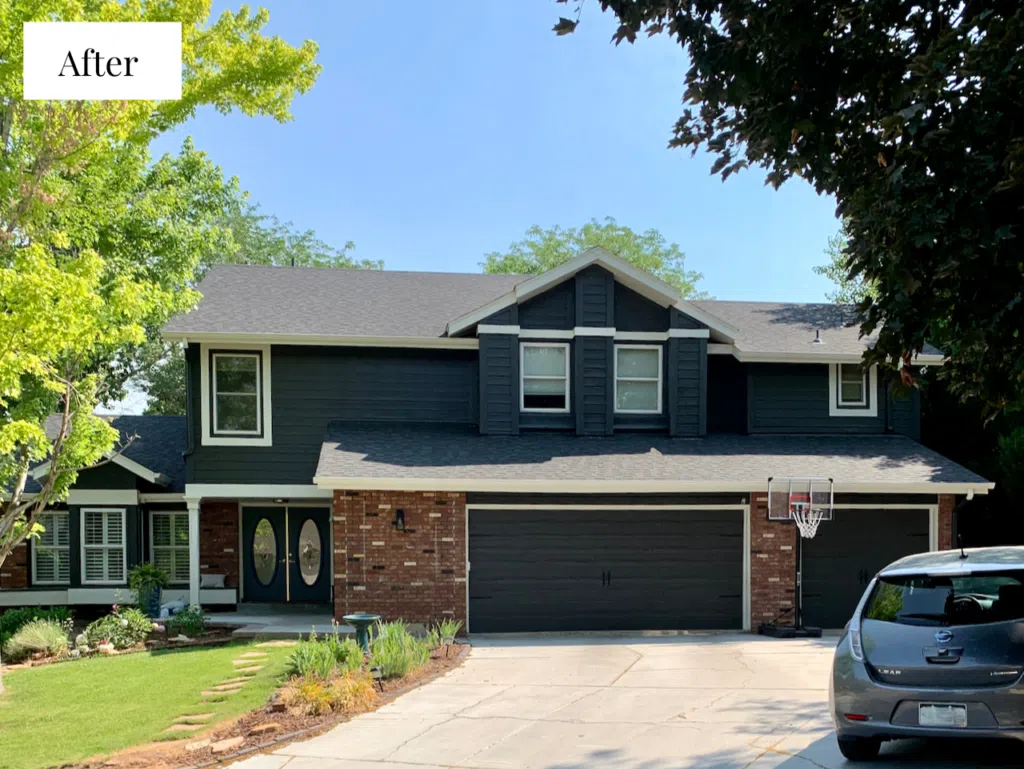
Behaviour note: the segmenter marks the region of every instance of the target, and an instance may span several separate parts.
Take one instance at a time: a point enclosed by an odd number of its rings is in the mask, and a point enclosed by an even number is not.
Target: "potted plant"
[[[151,563],[145,562],[139,564],[130,570],[128,577],[129,588],[135,592],[137,605],[148,617],[157,618],[160,613],[162,590],[169,585],[169,577],[167,572]]]

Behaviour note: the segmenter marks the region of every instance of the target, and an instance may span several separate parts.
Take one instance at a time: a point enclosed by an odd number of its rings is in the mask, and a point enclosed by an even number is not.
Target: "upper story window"
[[[259,436],[262,431],[261,377],[260,372],[261,357],[259,353],[226,352],[212,354],[213,392],[213,435],[248,435]]]
[[[272,446],[271,436],[270,345],[240,347],[202,344],[200,361],[201,423],[201,440],[203,445],[240,446]]]
[[[661,345],[616,345],[614,370],[615,384],[615,412],[625,414],[660,414],[662,410],[662,355],[663,349]]]
[[[46,511],[38,516],[38,521],[44,528],[32,545],[32,579],[34,585],[55,584],[67,584],[70,578],[69,515],[67,511]]]
[[[521,358],[520,407],[522,411],[564,413],[569,411],[569,396],[570,392],[569,375],[569,343],[523,343],[520,348]]]
[[[838,363],[829,365],[829,407],[831,416],[877,416],[877,369],[873,366],[865,371],[859,364]]]

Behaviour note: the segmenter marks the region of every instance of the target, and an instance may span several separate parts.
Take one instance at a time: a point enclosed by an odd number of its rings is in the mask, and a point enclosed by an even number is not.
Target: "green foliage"
[[[682,297],[691,299],[708,298],[706,294],[696,289],[696,284],[703,277],[701,273],[685,269],[685,256],[677,243],[667,243],[663,235],[653,229],[640,233],[617,223],[613,217],[606,217],[602,222],[594,218],[582,226],[564,229],[558,226],[547,229],[534,225],[528,229],[524,240],[512,243],[507,251],[487,254],[482,265],[485,273],[513,273],[531,274],[542,273],[567,261],[590,247],[599,246],[674,286]]]
[[[828,258],[828,264],[813,267],[815,273],[826,277],[836,285],[836,289],[827,295],[829,301],[839,304],[859,304],[866,300],[872,300],[877,294],[877,286],[864,280],[863,276],[850,273],[847,249],[848,239],[844,225],[837,234],[829,238],[825,253]]]
[[[308,639],[299,641],[288,660],[288,672],[290,676],[315,677],[326,680],[339,671],[345,673],[361,668],[363,661],[363,653],[355,640],[349,637],[341,638],[336,628],[320,639],[313,630]]]
[[[428,661],[431,649],[426,640],[419,640],[409,631],[407,623],[401,620],[389,622],[379,622],[370,645],[370,664],[380,669],[381,677],[385,679],[399,678],[420,667]]]
[[[205,631],[205,615],[200,607],[192,606],[183,611],[173,615],[167,619],[165,624],[170,634],[183,634],[194,639]]]
[[[190,288],[202,256],[231,241],[217,221],[237,197],[237,186],[187,141],[178,155],[153,160],[148,148],[154,138],[183,124],[202,107],[289,120],[292,97],[311,88],[319,72],[316,44],[308,41],[297,47],[262,33],[270,18],[266,10],[227,12],[210,22],[210,0],[166,0],[159,2],[94,2],[90,0],[42,0],[32,3],[0,3],[0,141],[0,389],[0,487],[10,491],[0,506],[0,562],[36,528],[35,517],[53,501],[63,499],[80,468],[89,467],[116,446],[117,432],[93,414],[96,404],[119,395],[141,349],[168,317],[191,307],[198,297]],[[40,21],[178,21],[182,23],[183,91],[180,101],[27,101],[22,98],[23,22]],[[48,459],[51,469],[34,499],[23,496],[28,467]],[[61,423],[44,426],[55,405]]]
[[[441,643],[448,644],[452,643],[462,626],[462,621],[449,617],[441,620],[436,623],[436,630]]]
[[[72,616],[71,612],[66,606],[57,606],[47,609],[36,607],[25,607],[7,610],[0,614],[0,649],[15,634],[18,629],[33,620],[50,620],[60,623],[70,623]]]
[[[894,368],[931,341],[951,357],[942,374],[960,399],[980,399],[990,413],[1021,407],[1024,390],[1024,261],[1021,257],[1024,228],[1024,59],[1019,50],[1024,34],[1024,3],[891,3],[718,0],[598,0],[619,19],[614,42],[633,41],[641,34],[675,37],[688,61],[683,111],[669,144],[717,156],[710,170],[724,178],[751,165],[764,169],[766,181],[776,187],[795,177],[808,181],[818,193],[834,196],[849,237],[846,247],[848,276],[878,287],[876,296],[862,303],[862,330],[879,336],[865,358]]]
[[[148,636],[152,629],[152,621],[136,608],[132,607],[116,607],[113,612],[91,623],[84,632],[88,645],[95,646],[104,642],[109,642],[118,650],[132,648],[142,643]]]
[[[49,619],[36,619],[30,621],[17,630],[2,648],[9,662],[16,662],[38,653],[42,653],[46,656],[61,656],[67,653],[69,646],[70,620],[60,621]]]
[[[128,584],[130,589],[141,595],[157,589],[162,589],[170,586],[169,577],[166,571],[149,562],[143,562],[132,568],[128,574]]]

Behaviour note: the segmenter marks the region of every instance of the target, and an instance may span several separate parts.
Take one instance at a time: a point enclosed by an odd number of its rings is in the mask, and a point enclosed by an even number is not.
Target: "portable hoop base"
[[[793,609],[788,610],[768,623],[761,623],[757,629],[758,634],[771,637],[788,639],[795,638],[822,638],[822,628],[804,626],[802,619],[801,601],[802,585],[802,541],[804,537],[798,534],[796,546],[797,577],[796,584],[796,601]],[[775,623],[792,612],[794,612],[794,626],[782,626]]]

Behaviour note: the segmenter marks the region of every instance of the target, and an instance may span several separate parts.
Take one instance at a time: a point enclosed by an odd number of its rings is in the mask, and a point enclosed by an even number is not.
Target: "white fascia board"
[[[108,452],[104,457],[109,461],[156,485],[166,486],[169,482],[169,478],[161,473],[155,473],[142,465],[116,452]],[[48,474],[51,462],[47,461],[34,468],[29,474],[34,480],[44,477]],[[98,466],[94,465],[87,468],[83,468],[78,472],[83,472]]]
[[[486,334],[518,335],[522,332],[519,325],[502,325],[480,324],[477,327],[477,335]]]
[[[735,347],[731,344],[709,343],[707,347],[707,353],[710,355],[736,355]]]
[[[741,362],[790,363],[817,363],[824,364],[847,363],[859,363],[863,361],[863,354],[839,354],[826,351],[818,352],[792,353],[759,353],[745,352],[731,345],[715,345],[716,349],[712,351],[709,344],[709,353],[722,354],[730,352]],[[913,362],[920,365],[943,365],[945,358],[940,355],[923,355],[914,357]]]
[[[139,500],[138,490],[112,489],[72,489],[68,492],[67,504],[71,505],[122,506],[126,505],[131,506],[137,505]]]
[[[478,347],[478,341],[474,338],[453,339],[446,337],[415,337],[320,335],[247,334],[230,334],[207,332],[180,332],[166,331],[162,333],[164,340],[192,343],[204,343],[220,345],[246,345],[259,346],[271,344],[276,345],[364,347],[442,349],[474,349]]]
[[[214,498],[237,499],[272,499],[276,498],[295,499],[332,499],[332,491],[315,485],[281,484],[186,484],[184,496],[185,500],[196,500]]]
[[[412,491],[600,493],[711,492],[767,492],[768,481],[741,481],[613,480],[609,481],[579,480],[418,478],[370,478],[315,476],[314,481],[319,488],[327,490],[379,490]],[[837,481],[834,485],[835,493],[888,493],[965,494],[970,491],[983,494],[994,488],[994,483],[897,483],[875,482],[866,483]]]

